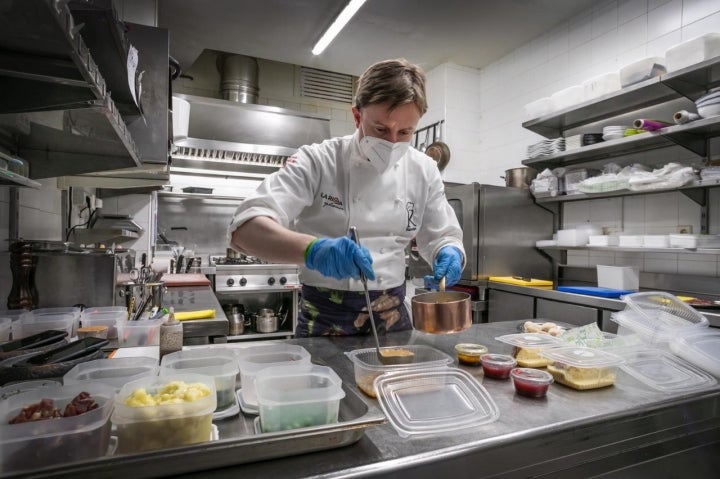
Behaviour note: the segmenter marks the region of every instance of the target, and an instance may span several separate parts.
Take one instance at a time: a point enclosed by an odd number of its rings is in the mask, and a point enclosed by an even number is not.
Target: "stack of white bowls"
[[[695,101],[698,113],[701,117],[705,118],[713,116],[720,115],[720,91],[714,91],[703,96]]]
[[[623,138],[626,129],[632,128],[631,126],[619,125],[612,125],[610,126],[605,126],[603,129],[603,135],[602,137],[604,141],[608,141],[616,139]]]

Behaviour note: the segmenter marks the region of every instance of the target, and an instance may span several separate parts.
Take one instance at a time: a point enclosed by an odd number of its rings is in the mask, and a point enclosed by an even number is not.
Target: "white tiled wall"
[[[448,135],[453,155],[445,175],[446,180],[462,182],[476,181],[481,183],[502,185],[504,170],[520,166],[527,146],[540,140],[541,136],[522,128],[524,105],[602,73],[617,71],[624,66],[647,56],[663,56],[668,47],[705,33],[720,32],[720,3],[716,0],[608,0],[598,2],[591,11],[574,17],[471,76],[471,91],[480,93],[479,109],[458,115],[458,124],[448,119]],[[701,207],[680,193],[651,195],[564,203],[564,228],[588,222],[620,231],[651,234],[674,233],[678,225],[692,225],[694,232],[699,232]],[[580,266],[592,266],[596,264],[631,264],[639,266],[645,271],[695,274],[719,276],[718,256],[706,255],[652,253],[646,255],[569,252],[568,263]],[[468,75],[457,77],[447,73],[455,68],[452,64],[436,68],[446,74],[440,76],[434,69],[428,76],[431,83],[443,78],[447,106],[452,105],[456,94],[462,97],[460,104],[475,107],[477,99],[474,95],[466,95]],[[638,161],[686,159],[694,156],[679,148],[659,155],[655,152],[641,155]],[[717,233],[720,217],[720,194],[712,191],[708,203],[712,233]],[[477,131],[454,135],[473,121],[479,121]]]

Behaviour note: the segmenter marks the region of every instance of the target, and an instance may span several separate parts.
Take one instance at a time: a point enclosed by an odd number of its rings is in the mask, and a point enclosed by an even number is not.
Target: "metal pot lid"
[[[436,141],[426,147],[425,154],[431,157],[437,163],[439,171],[443,171],[449,162],[451,155],[450,150],[447,144],[440,141]]]

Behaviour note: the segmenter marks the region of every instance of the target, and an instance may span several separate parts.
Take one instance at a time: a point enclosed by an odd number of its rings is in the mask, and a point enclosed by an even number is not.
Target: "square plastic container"
[[[639,335],[642,340],[657,345],[665,345],[674,337],[679,334],[688,334],[708,328],[709,322],[705,317],[673,295],[663,292],[640,292],[624,296],[624,300],[627,305],[626,309],[612,314],[611,319],[623,327]]]
[[[157,359],[150,357],[125,357],[127,358],[99,359],[77,364],[62,377],[64,385],[75,384],[86,384],[90,382],[100,382],[111,385],[118,391],[127,383],[148,376],[157,376],[159,368]]]
[[[41,308],[33,310],[32,313],[37,316],[47,315],[64,314],[72,314],[74,318],[73,327],[70,336],[75,336],[77,328],[79,327],[79,323],[82,310],[81,307],[72,306],[70,307],[61,307]]]
[[[115,407],[112,417],[112,423],[116,427],[118,440],[118,453],[124,454],[168,448],[208,441],[211,437],[213,412],[216,408],[216,398],[213,377],[189,373],[156,377],[147,377],[127,383],[116,396]],[[132,396],[141,405],[135,406],[127,405],[126,400]],[[190,385],[199,385],[191,390]],[[150,397],[160,399],[154,401]],[[165,393],[161,399],[160,393]]]
[[[623,88],[649,79],[666,73],[667,69],[665,65],[665,59],[662,57],[648,57],[629,64],[620,69],[620,81]]]
[[[620,76],[618,72],[610,72],[593,77],[581,83],[584,89],[584,96],[586,100],[593,99],[621,89]]]
[[[551,101],[552,109],[556,111],[562,110],[576,105],[586,100],[584,94],[585,92],[584,87],[580,85],[575,85],[559,91],[551,95]]]
[[[669,235],[644,235],[643,240],[643,247],[648,248],[666,248],[670,247],[670,240]]]
[[[618,245],[621,247],[633,247],[642,248],[644,244],[644,235],[619,235],[618,240]]]
[[[438,369],[406,370],[381,375],[374,380],[374,387],[378,392],[378,401],[383,411],[400,436],[453,434],[462,429],[478,427],[496,421],[500,414],[497,406],[485,388],[467,372],[456,368],[443,367]]]
[[[9,341],[10,339],[12,327],[12,319],[8,317],[0,317],[0,343]]]
[[[603,247],[610,246],[618,246],[619,240],[616,235],[588,235],[588,246],[599,246]]]
[[[0,466],[3,474],[16,471],[59,465],[72,462],[95,459],[103,456],[107,453],[111,431],[110,415],[113,408],[115,390],[111,386],[102,384],[84,384],[86,385],[51,386],[34,389],[7,398],[0,402]],[[82,391],[88,392],[98,405],[97,408],[76,416],[14,424],[9,424],[10,420],[17,416],[25,406],[38,403],[44,399],[51,399],[56,407],[63,413],[67,404]]]
[[[213,348],[214,349],[191,349],[168,354],[163,357],[160,366],[160,376],[182,373],[194,373],[214,377],[217,399],[217,411],[222,410],[235,404],[235,391],[236,379],[239,369],[235,353],[229,350]]]
[[[305,348],[296,345],[282,344],[259,346],[241,349],[236,351],[237,359],[240,368],[242,406],[245,412],[254,412],[258,406],[255,382],[255,377],[260,370],[274,366],[307,365],[311,362],[310,354]]]
[[[619,266],[597,265],[597,281],[598,287],[625,290],[637,291],[639,288],[639,268],[627,266]]]
[[[115,323],[117,333],[118,347],[124,347],[151,346],[159,346],[160,327],[163,322],[162,318],[154,320],[139,320],[135,321],[119,320]]]
[[[336,423],[338,418],[340,400],[345,397],[341,379],[330,367],[307,364],[297,367],[279,366],[266,368],[258,372],[255,381],[259,413],[262,432],[271,432]]]
[[[108,307],[99,307],[87,308],[81,312],[80,320],[82,327],[95,326],[108,326],[108,339],[117,339],[116,321],[127,320],[128,315],[127,308],[119,306],[110,306]]]
[[[557,231],[557,246],[583,246],[587,245],[589,235],[587,231],[580,229],[563,229]]]
[[[378,359],[376,348],[369,348],[353,350],[345,353],[354,365],[354,376],[356,384],[361,391],[372,398],[377,398],[377,392],[374,384],[375,378],[385,373],[398,371],[439,368],[445,368],[453,362],[453,358],[443,352],[431,347],[423,345],[402,345],[403,349],[408,349],[414,353],[414,361],[408,364],[394,365],[385,365]]]
[[[22,315],[18,321],[13,322],[12,329],[12,333],[13,339],[20,339],[48,330],[59,330],[68,332],[68,337],[72,337],[74,333],[76,318],[75,313],[51,312],[36,310],[29,311]]]
[[[503,335],[495,338],[495,340],[514,346],[512,355],[516,360],[518,365],[524,367],[544,367],[548,364],[548,360],[540,354],[543,349],[563,346],[563,340],[548,334],[538,333],[516,333]]]
[[[602,350],[573,346],[568,347],[545,349],[539,353],[550,361],[546,369],[552,375],[555,381],[578,390],[596,389],[613,385],[616,379],[617,367],[625,362],[623,358],[614,354]]]
[[[698,247],[698,235],[690,234],[670,234],[669,239],[670,247],[694,249]]]
[[[524,120],[530,120],[535,119],[546,115],[552,112],[552,102],[550,97],[545,97],[529,103],[524,106]]]
[[[692,390],[711,386],[717,383],[715,378],[682,359],[662,350],[656,349],[623,348],[611,351],[624,358],[626,362],[620,366],[621,369],[651,388],[668,394]]]
[[[680,357],[720,378],[720,331],[708,328],[706,329],[693,331],[675,336],[670,342],[670,348],[673,353]]]
[[[709,33],[683,42],[667,49],[665,53],[667,67],[668,71],[675,71],[720,55],[720,33]]]

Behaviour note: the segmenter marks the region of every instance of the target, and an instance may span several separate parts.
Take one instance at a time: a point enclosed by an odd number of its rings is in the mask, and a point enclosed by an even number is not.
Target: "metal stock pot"
[[[533,179],[537,176],[538,172],[532,168],[524,167],[515,168],[506,170],[504,178],[506,183],[506,187],[510,187],[528,189]]]
[[[471,297],[469,293],[452,291],[439,291],[420,294],[412,297],[411,304],[414,328],[421,331],[436,334],[444,334],[460,332],[470,327],[472,322],[471,311]]]

